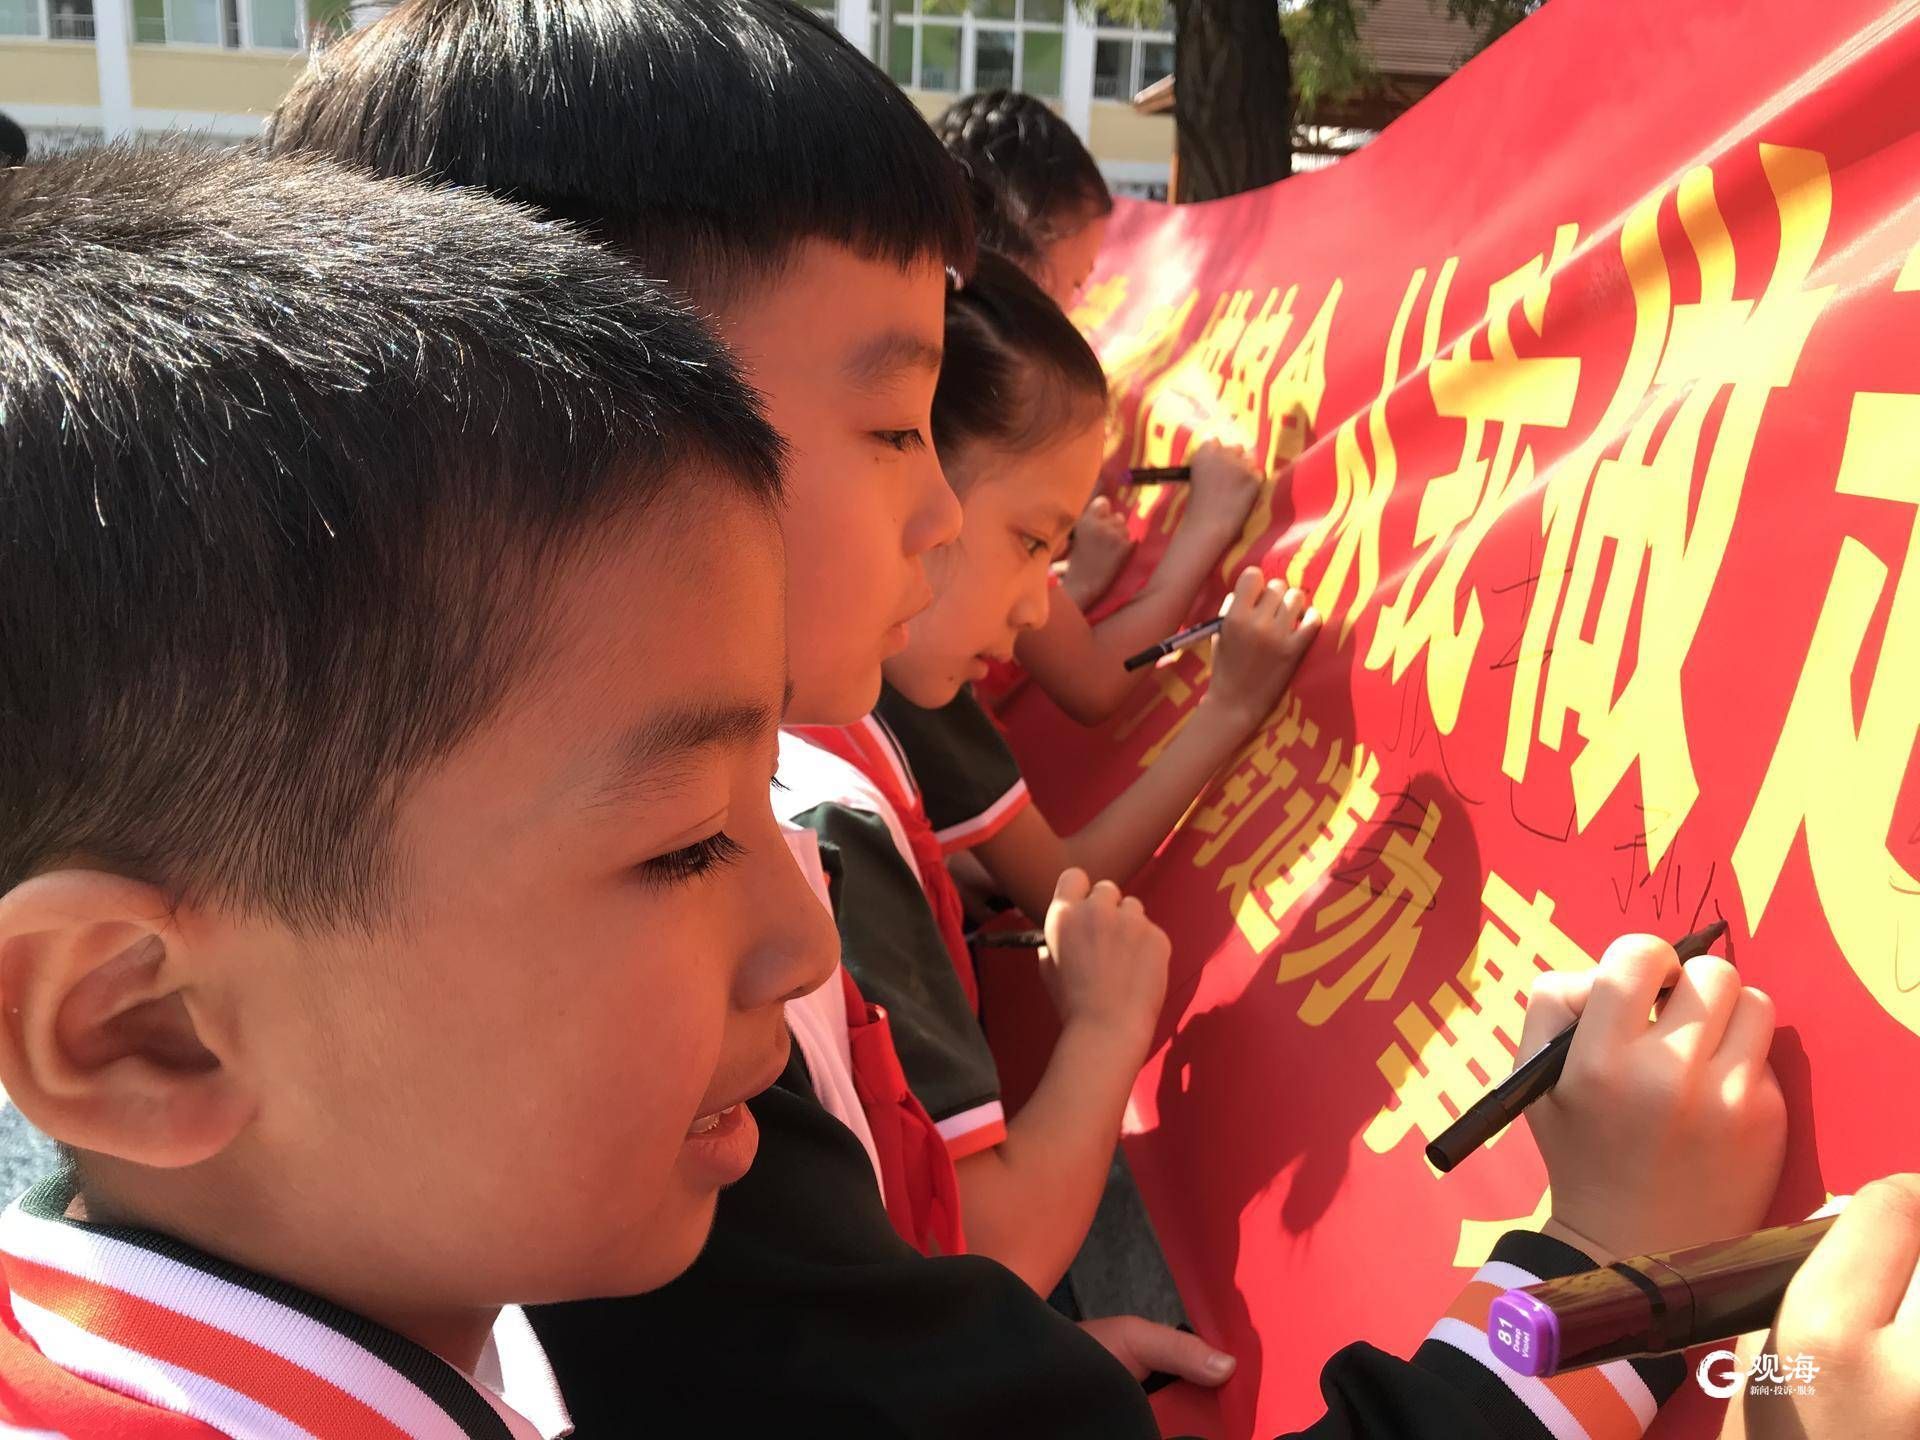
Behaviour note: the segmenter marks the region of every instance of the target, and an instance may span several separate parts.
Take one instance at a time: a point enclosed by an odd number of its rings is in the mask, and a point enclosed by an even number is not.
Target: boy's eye
[[[1018,537],[1029,558],[1037,558],[1044,554],[1050,556],[1053,548],[1050,542],[1041,537],[1023,533]]]
[[[719,866],[736,861],[745,854],[744,848],[722,831],[679,850],[646,860],[636,867],[637,872],[649,883],[665,886],[677,884],[696,878]]]
[[[927,442],[919,429],[905,429],[903,430],[886,430],[874,432],[875,437],[891,448],[904,453],[924,449]]]

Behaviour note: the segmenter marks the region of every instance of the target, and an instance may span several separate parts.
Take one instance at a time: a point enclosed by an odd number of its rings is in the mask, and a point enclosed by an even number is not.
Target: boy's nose
[[[929,449],[926,463],[921,469],[915,507],[907,529],[906,541],[908,555],[919,555],[952,543],[958,539],[962,528],[962,509],[959,499],[952,489],[936,456]]]
[[[1017,599],[1010,618],[1016,632],[1036,629],[1045,624],[1049,614],[1051,590],[1047,577],[1043,573],[1038,584],[1025,586]]]
[[[820,863],[817,840],[812,831],[782,826],[782,833],[792,860],[773,855],[771,868],[779,872],[763,912],[768,932],[756,947],[765,958],[751,998],[755,1004],[782,1003],[809,993],[831,979],[840,961],[838,935],[827,904],[825,875]]]

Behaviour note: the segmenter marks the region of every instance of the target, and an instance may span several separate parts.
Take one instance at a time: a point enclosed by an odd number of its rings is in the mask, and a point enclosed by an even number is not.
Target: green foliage
[[[1301,109],[1310,110],[1323,102],[1340,99],[1364,90],[1375,76],[1375,68],[1359,37],[1353,0],[1305,0],[1282,12],[1282,26],[1288,43],[1295,100]]]
[[[308,0],[306,8],[310,31],[317,38],[326,38],[346,34],[351,28],[351,18],[349,12],[351,0]]]
[[[1466,22],[1480,34],[1480,49],[1498,38],[1537,10],[1546,0],[1446,0],[1447,12],[1452,18]]]

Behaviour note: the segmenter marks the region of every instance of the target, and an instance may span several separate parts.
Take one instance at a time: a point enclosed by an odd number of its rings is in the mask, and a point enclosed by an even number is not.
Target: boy
[[[0,1421],[69,1436],[553,1436],[565,1426],[515,1303],[647,1290],[678,1274],[705,1243],[719,1189],[745,1172],[756,1146],[750,1099],[787,1061],[783,1003],[831,973],[832,931],[793,865],[766,799],[788,674],[780,623],[779,446],[730,360],[697,320],[607,252],[490,198],[369,180],[327,164],[142,150],[83,154],[0,175],[0,654],[0,1085],[75,1162],[0,1218]]]

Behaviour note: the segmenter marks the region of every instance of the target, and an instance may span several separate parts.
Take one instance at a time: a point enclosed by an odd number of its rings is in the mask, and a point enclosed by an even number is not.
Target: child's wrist
[[[1541,1226],[1541,1234],[1579,1250],[1593,1260],[1597,1266],[1604,1267],[1611,1265],[1621,1258],[1599,1243],[1555,1216],[1550,1216]]]
[[[1236,520],[1226,516],[1216,516],[1203,513],[1190,514],[1186,524],[1192,524],[1198,537],[1208,542],[1219,552],[1224,552],[1226,548],[1239,538],[1245,523],[1244,518]]]
[[[1129,1067],[1137,1069],[1151,1044],[1155,1017],[1141,1018],[1105,1012],[1093,1012],[1064,1018],[1062,1022],[1062,1041],[1066,1042],[1070,1036],[1075,1043],[1110,1053],[1125,1060]]]
[[[1265,713],[1256,713],[1254,706],[1210,688],[1196,705],[1193,723],[1216,729],[1222,737],[1237,745],[1256,730],[1265,718]]]

